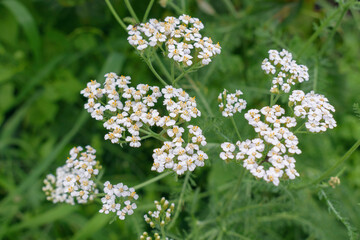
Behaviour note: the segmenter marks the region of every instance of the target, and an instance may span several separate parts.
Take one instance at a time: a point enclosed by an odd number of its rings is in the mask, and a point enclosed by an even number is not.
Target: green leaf
[[[354,111],[356,116],[359,118],[360,118],[360,108],[359,103],[354,103],[353,108]]]
[[[25,228],[33,228],[47,224],[63,218],[67,216],[78,209],[80,207],[78,206],[67,205],[63,204],[65,205],[59,205],[44,213],[40,214],[36,216],[33,216],[13,226],[8,229],[8,232],[18,231]]]
[[[8,109],[9,105],[10,107],[11,105],[14,100],[14,88],[13,84],[9,84],[11,83],[1,86],[0,91],[0,114]]]
[[[114,216],[110,214],[106,215],[107,214],[102,214],[98,213],[88,221],[86,225],[76,233],[74,237],[72,238],[73,240],[84,239],[88,239],[95,233],[109,223],[109,222]]]
[[[97,78],[101,83],[101,81],[104,77],[105,74],[111,72],[119,72],[121,69],[125,61],[125,58],[123,54],[117,52],[113,52],[107,57],[106,61],[103,66],[97,77]]]
[[[37,28],[37,26],[34,19],[30,13],[22,3],[16,0],[5,0],[1,2],[1,3],[10,10],[15,17],[24,30],[24,31],[29,42],[37,63],[41,62],[40,61],[41,55],[41,42],[39,32]]]
[[[0,34],[0,40],[4,41],[5,43],[14,45],[18,43],[16,42],[19,30],[18,24],[16,20],[12,14],[8,11],[5,9],[0,9],[1,18],[0,25],[0,29],[2,29],[2,32],[6,32],[6,34]]]

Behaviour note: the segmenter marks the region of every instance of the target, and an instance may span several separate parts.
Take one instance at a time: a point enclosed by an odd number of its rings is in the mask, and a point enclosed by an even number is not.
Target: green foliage
[[[92,144],[97,150],[97,156],[105,170],[102,178],[135,186],[160,175],[150,172],[152,150],[160,145],[160,141],[146,140],[140,149],[116,146],[103,139],[104,131],[100,123],[90,119],[83,109],[85,101],[79,93],[90,79],[103,79],[104,73],[113,72],[132,76],[132,82],[159,85],[158,81],[127,41],[127,34],[114,18],[104,1],[82,0],[33,1],[17,0],[2,0],[0,6],[0,128],[0,239],[136,239],[145,231],[151,231],[144,223],[143,215],[163,196],[175,203],[176,218],[166,233],[169,238],[182,239],[356,239],[360,218],[359,161],[360,111],[359,103],[360,81],[360,14],[358,1],[320,1],[238,0],[204,1],[176,0],[154,1],[148,18],[160,18],[185,12],[202,20],[205,26],[204,32],[222,45],[222,53],[210,64],[179,81],[179,85],[196,98],[203,116],[195,121],[203,130],[208,142],[206,151],[210,157],[205,167],[188,176],[175,177],[171,174],[139,189],[138,209],[124,221],[113,221],[111,216],[98,214],[99,206],[96,202],[82,206],[55,205],[47,201],[41,189],[44,177],[64,163],[72,146]],[[269,81],[259,67],[269,49],[283,49],[292,51],[298,63],[308,65],[311,80],[300,87],[305,91],[313,90],[325,95],[336,109],[335,118],[339,127],[325,133],[316,135],[298,135],[303,154],[296,158],[300,177],[295,181],[285,181],[276,187],[257,180],[245,171],[243,167],[234,163],[227,164],[219,158],[220,142],[238,140],[230,119],[222,118],[218,110],[217,96],[224,88],[242,90],[249,109],[269,104]],[[141,20],[150,1],[130,1],[135,12],[130,14],[124,1],[112,0],[112,4],[122,20],[135,21],[134,14]],[[241,114],[237,114],[235,121],[243,138],[252,138],[255,134]],[[330,176],[338,176],[342,183],[333,190],[327,182]],[[152,59],[161,76],[166,77],[156,61]]]
[[[356,116],[360,118],[360,107],[358,103],[354,103],[353,107],[354,113],[355,111]]]

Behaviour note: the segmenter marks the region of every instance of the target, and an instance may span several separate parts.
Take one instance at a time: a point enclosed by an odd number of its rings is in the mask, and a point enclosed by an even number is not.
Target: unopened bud
[[[149,223],[150,227],[155,228],[155,226],[154,222],[151,222]]]
[[[161,7],[165,8],[167,6],[168,0],[159,0],[159,3]]]
[[[331,177],[329,181],[328,182],[331,187],[334,188],[338,185],[340,185],[340,180],[336,175],[335,177]]]

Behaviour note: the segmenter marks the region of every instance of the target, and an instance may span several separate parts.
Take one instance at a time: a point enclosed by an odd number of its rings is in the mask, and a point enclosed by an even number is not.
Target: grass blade
[[[1,2],[15,17],[24,30],[26,37],[27,37],[34,55],[36,61],[39,65],[41,58],[41,41],[38,29],[36,23],[34,19],[30,13],[22,3],[16,0],[5,0]]]

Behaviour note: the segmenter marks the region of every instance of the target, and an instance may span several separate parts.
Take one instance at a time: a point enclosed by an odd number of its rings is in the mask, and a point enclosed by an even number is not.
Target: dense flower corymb
[[[300,90],[294,90],[289,97],[289,101],[290,105],[294,106],[294,112],[295,116],[308,119],[305,124],[306,128],[311,132],[325,132],[328,128],[332,129],[332,128],[336,127],[336,123],[331,112],[335,112],[335,108],[329,103],[327,98],[322,95],[311,92],[306,94]]]
[[[199,148],[206,145],[206,140],[200,127],[191,125],[185,129],[181,127],[182,124],[200,116],[201,112],[198,110],[195,98],[190,97],[183,89],[170,86],[162,88],[141,84],[137,85],[136,88],[130,86],[130,77],[126,76],[119,76],[113,72],[105,75],[106,78],[103,89],[99,82],[93,81],[89,82],[86,88],[80,92],[89,99],[85,107],[92,117],[103,122],[103,125],[109,132],[103,137],[115,144],[124,143],[128,143],[132,147],[141,147],[141,140],[152,136],[164,142],[163,147],[155,150],[153,155],[154,161],[152,169],[154,171],[161,172],[165,169],[171,169],[180,175],[187,171],[192,171],[198,166],[204,166],[204,160],[209,157]],[[161,133],[157,133],[153,132],[151,128],[161,128]],[[190,137],[188,142],[185,141],[184,135]]]
[[[138,199],[138,195],[135,191],[134,188],[130,188],[122,183],[119,183],[115,185],[111,184],[108,180],[104,184],[104,190],[105,196],[101,200],[103,204],[102,208],[98,211],[101,213],[108,214],[112,212],[118,216],[120,220],[124,220],[126,215],[132,215],[137,206],[133,201]]]
[[[146,23],[142,23],[136,26],[134,25],[129,25],[127,29],[129,35],[128,39],[129,43],[141,51],[149,47],[162,47],[164,43],[167,57],[177,62],[182,63],[185,67],[193,65],[194,63],[201,62],[201,64],[205,65],[209,64],[214,56],[221,53],[221,48],[219,43],[213,44],[212,38],[204,37],[200,34],[200,30],[204,28],[203,23],[198,18],[194,18],[187,15],[182,15],[178,18],[172,17],[170,16],[165,18],[164,23],[155,19],[151,19]]]
[[[247,102],[239,97],[243,94],[240,90],[236,90],[235,93],[228,93],[228,90],[224,89],[224,91],[218,95],[218,101],[220,102],[219,107],[221,112],[224,117],[231,117],[237,112],[241,112],[244,108],[245,110],[246,106]]]
[[[85,146],[86,150],[79,146],[70,150],[70,156],[67,160],[64,166],[57,168],[56,175],[49,174],[44,181],[45,186],[42,189],[47,196],[47,200],[54,202],[52,203],[65,202],[74,205],[75,201],[80,204],[89,202],[87,200],[92,200],[98,192],[98,190],[94,181],[94,177],[98,174],[101,167],[96,160],[96,150],[89,146]]]
[[[288,93],[290,90],[292,85],[305,81],[309,80],[308,68],[303,65],[298,65],[294,59],[293,61],[292,54],[284,49],[280,52],[276,50],[269,50],[269,58],[264,59],[261,66],[265,73],[269,75],[273,76],[272,83],[273,84],[270,91],[273,93],[278,93],[281,91]]]
[[[260,110],[256,109],[251,109],[245,114],[245,118],[248,120],[249,124],[253,126],[259,137],[251,140],[239,141],[236,144],[238,151],[233,143],[226,142],[221,145],[223,151],[219,156],[226,161],[233,159],[242,163],[243,167],[250,171],[255,177],[264,179],[265,181],[270,182],[277,186],[281,178],[285,178],[293,179],[299,175],[295,168],[295,160],[293,155],[302,153],[298,146],[298,138],[289,129],[296,126],[296,122],[295,118],[282,116],[286,111],[277,104],[272,107],[264,107]],[[264,120],[261,120],[263,115]]]

